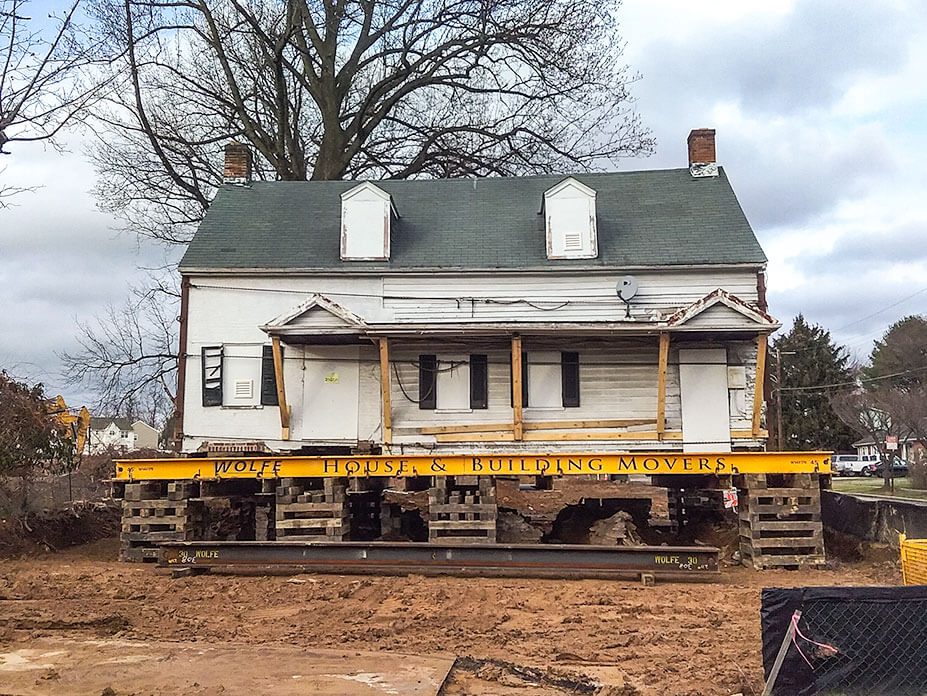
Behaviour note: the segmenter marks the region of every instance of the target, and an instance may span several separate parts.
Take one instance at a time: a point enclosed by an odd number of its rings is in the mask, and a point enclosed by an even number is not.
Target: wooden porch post
[[[659,343],[658,386],[658,396],[657,405],[656,428],[657,438],[662,440],[664,436],[666,420],[665,416],[667,367],[670,335],[665,332],[660,334]]]
[[[520,336],[512,335],[512,387],[513,417],[513,432],[515,441],[522,441],[524,435],[522,386],[522,344]]]
[[[281,439],[285,440],[289,440],[290,436],[290,408],[287,404],[285,391],[282,353],[279,336],[272,336],[272,347],[276,385],[282,432]]]
[[[380,374],[383,420],[383,443],[388,445],[392,444],[392,424],[391,409],[390,386],[390,374],[388,344],[388,339],[384,337],[378,339],[379,347]]]
[[[764,397],[764,391],[763,387],[765,378],[765,371],[767,347],[767,334],[760,334],[757,338],[757,352],[756,373],[754,385],[754,394],[752,420],[752,433],[753,437],[758,437],[761,433],[761,422],[762,408]]]

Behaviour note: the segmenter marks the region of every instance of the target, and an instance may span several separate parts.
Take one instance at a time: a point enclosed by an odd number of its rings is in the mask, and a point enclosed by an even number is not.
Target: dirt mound
[[[58,550],[118,535],[120,527],[121,508],[116,501],[104,502],[79,502],[62,509],[45,511],[0,520],[0,559]]]
[[[597,545],[620,546],[639,546],[643,544],[632,519],[631,515],[624,511],[620,511],[614,515],[593,524],[589,533],[588,543]]]
[[[846,563],[866,562],[875,563],[893,562],[897,564],[900,558],[898,548],[893,548],[889,545],[866,541],[825,526],[824,531],[824,540],[827,557]]]

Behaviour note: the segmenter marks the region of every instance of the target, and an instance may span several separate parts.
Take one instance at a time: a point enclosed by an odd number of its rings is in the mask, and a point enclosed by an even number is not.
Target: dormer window
[[[371,183],[365,182],[341,194],[342,202],[341,229],[341,259],[346,261],[357,260],[388,260],[390,255],[390,237],[391,219],[398,216],[390,195]]]
[[[542,207],[542,213],[545,219],[547,256],[550,259],[597,258],[596,205],[596,191],[572,178],[567,178],[545,192]]]

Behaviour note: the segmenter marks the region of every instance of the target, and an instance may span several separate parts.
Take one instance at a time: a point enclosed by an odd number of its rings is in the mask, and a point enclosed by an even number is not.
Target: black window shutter
[[[522,385],[522,407],[524,408],[528,406],[528,353],[523,350],[521,361]],[[510,389],[510,406],[514,407],[514,400],[513,389]],[[513,385],[513,369],[510,361],[510,385]]]
[[[222,406],[222,388],[223,347],[217,347],[203,347],[201,353],[202,377],[202,401],[204,407],[213,406]]]
[[[278,405],[277,387],[273,353],[273,348],[270,344],[263,346],[261,378],[261,399],[260,403],[263,405]],[[283,348],[281,345],[281,359]]]
[[[436,394],[437,360],[435,355],[419,355],[419,409],[436,409]]]
[[[470,356],[470,409],[484,409],[488,408],[488,363],[487,356],[483,354],[474,354]]]
[[[562,403],[563,407],[580,407],[579,361],[579,354],[576,352],[561,352],[562,399]]]

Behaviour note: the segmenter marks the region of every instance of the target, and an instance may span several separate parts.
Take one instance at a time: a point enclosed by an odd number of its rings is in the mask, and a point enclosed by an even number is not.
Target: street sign
[[[898,450],[898,436],[886,436],[886,448],[889,450]]]

